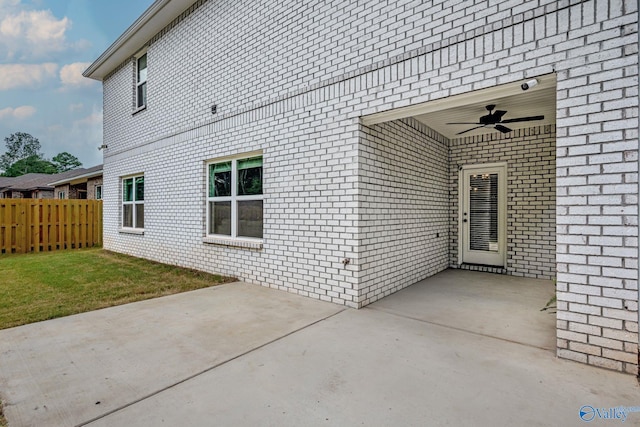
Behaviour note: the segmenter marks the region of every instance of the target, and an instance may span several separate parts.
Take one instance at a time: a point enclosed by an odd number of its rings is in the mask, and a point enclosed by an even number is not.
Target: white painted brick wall
[[[366,305],[447,268],[449,263],[448,242],[449,178],[448,143],[446,139],[416,120],[406,119],[362,128],[359,162],[359,191],[360,265],[362,272],[359,285],[360,306]]]
[[[507,162],[507,273],[518,276],[549,279],[555,278],[555,265],[556,247],[555,226],[556,222],[555,207],[556,170],[555,163],[555,130],[553,126],[546,126],[517,130],[505,135],[497,133],[454,139],[450,143],[450,189],[451,198],[450,221],[450,239],[451,265],[455,266],[459,263],[458,254],[458,218],[459,213],[458,176],[458,167],[480,163]]]
[[[105,247],[169,263],[235,276],[247,281],[290,290],[324,300],[355,306],[355,283],[351,268],[344,268],[340,261],[354,253],[355,216],[347,213],[355,208],[355,180],[350,178],[355,174],[357,123],[341,123],[328,113],[325,122],[306,120],[307,114],[300,110],[300,120],[292,119],[283,128],[281,138],[274,134],[269,120],[259,120],[238,128],[213,126],[203,136],[161,146],[155,146],[112,162],[104,183],[119,188],[119,176],[132,173],[145,173],[145,235],[140,236],[117,233],[107,244],[105,232]],[[204,244],[206,161],[217,157],[263,149],[264,157],[265,226],[263,250],[251,250]],[[105,203],[113,213],[105,222],[105,226],[116,231],[119,221],[119,205],[113,201]],[[336,126],[333,143],[326,140],[326,132],[315,128]],[[327,194],[321,204],[317,196]],[[171,167],[170,179],[166,175],[167,167]]]
[[[557,207],[558,354],[562,357],[637,374],[638,314],[638,155],[638,6],[636,1],[570,1],[420,2],[406,0],[355,2],[345,0],[300,2],[278,0],[264,3],[207,1],[149,43],[148,109],[133,116],[133,61],[125,63],[104,81],[105,195],[105,247],[180,265],[233,274],[247,280],[353,306],[364,300],[357,289],[365,282],[360,243],[364,230],[358,220],[361,192],[359,178],[360,116],[456,95],[553,72],[557,73],[556,139]],[[205,161],[223,155],[240,153],[256,149],[265,150],[265,245],[261,251],[203,245]],[[119,176],[145,172],[147,191],[145,236],[119,234]],[[217,103],[219,113],[212,117],[209,107]],[[345,269],[340,262],[345,256],[353,260]]]

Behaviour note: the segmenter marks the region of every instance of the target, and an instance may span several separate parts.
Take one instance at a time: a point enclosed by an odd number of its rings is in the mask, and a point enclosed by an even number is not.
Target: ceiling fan
[[[448,125],[459,124],[479,125],[477,126],[458,133],[456,135],[464,134],[473,130],[481,128],[492,127],[503,133],[507,133],[513,130],[503,125],[507,123],[523,122],[528,121],[543,120],[544,116],[543,115],[502,120],[502,118],[508,111],[498,110],[493,111],[496,106],[492,104],[485,107],[489,112],[489,114],[480,117],[478,122],[461,122],[447,123]]]

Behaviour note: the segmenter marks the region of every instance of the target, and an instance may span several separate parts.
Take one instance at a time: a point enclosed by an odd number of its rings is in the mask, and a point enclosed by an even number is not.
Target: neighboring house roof
[[[3,177],[0,181],[0,192],[15,191],[53,190],[54,188],[49,184],[53,180],[61,180],[73,175],[77,175],[79,170],[84,171],[88,169],[80,168],[57,174],[51,174],[31,173],[16,177]]]
[[[10,177],[0,177],[0,190],[1,190],[12,184],[14,178]]]
[[[48,175],[53,178],[57,177],[61,178],[54,181],[51,181],[47,184],[51,186],[56,186],[68,184],[76,184],[86,182],[88,179],[100,176],[103,174],[103,165],[101,164],[86,169],[80,168],[68,172],[75,172],[63,177],[59,176],[62,174],[52,175]]]
[[[48,189],[52,189],[47,186],[45,181],[47,181],[52,176],[48,174],[34,173],[30,173],[21,176],[8,178],[12,180],[4,185],[3,191],[13,190],[16,191],[26,191],[30,190],[39,189],[39,187],[45,187]]]
[[[101,81],[114,69],[141,50],[147,42],[198,0],[157,0],[84,72],[83,76]]]

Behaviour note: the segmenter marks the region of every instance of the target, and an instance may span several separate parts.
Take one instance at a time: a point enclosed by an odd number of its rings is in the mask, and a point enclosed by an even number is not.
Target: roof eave
[[[97,177],[103,175],[103,170],[101,170],[88,173],[53,182],[48,184],[50,186],[56,186],[64,184],[68,184],[81,183],[91,178]]]
[[[193,4],[198,0],[156,0],[126,31],[83,72],[83,76],[95,80],[102,81],[114,69],[141,50],[147,42]]]
[[[54,189],[53,187],[43,186],[36,186],[34,187],[29,188],[22,190],[17,190],[20,191],[54,191]]]

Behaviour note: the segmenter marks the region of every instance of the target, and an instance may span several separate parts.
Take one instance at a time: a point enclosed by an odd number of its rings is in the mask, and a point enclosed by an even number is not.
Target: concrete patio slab
[[[166,425],[171,426],[319,426],[323,425],[358,426],[578,426],[586,424],[579,417],[579,410],[584,404],[599,407],[640,405],[640,390],[634,377],[556,359],[552,352],[441,326],[372,309],[358,310],[348,310],[243,356],[191,380],[89,424],[93,427],[121,425],[152,426]],[[640,413],[630,413],[626,425],[640,424]],[[606,425],[595,420],[591,425]]]
[[[556,347],[556,316],[550,311],[540,311],[555,294],[555,288],[552,281],[462,270],[449,269],[417,283],[401,291],[384,298],[370,307],[376,309],[467,331],[555,351]]]
[[[342,307],[249,284],[233,283],[52,320],[0,331],[0,395],[5,402],[4,410],[11,427],[26,426],[73,426],[143,398],[256,348],[341,311]]]
[[[358,311],[258,286],[235,283],[0,331],[0,389],[10,427],[37,426],[157,426],[264,425],[283,426],[350,425],[563,426],[584,425],[579,410],[640,407],[640,388],[635,377],[557,359],[553,351],[537,344],[538,340],[505,338],[505,332],[478,323],[514,318],[523,307],[515,306],[523,289],[513,284],[496,293],[491,284],[498,277],[466,272],[446,273],[416,285]],[[640,412],[630,412],[624,425],[640,424]],[[589,425],[614,425],[622,420],[594,419]],[[440,308],[449,309],[451,325],[439,324],[447,318]],[[528,326],[525,322],[508,320],[515,329]],[[462,307],[482,314],[461,313]],[[542,312],[542,321],[556,317]],[[539,310],[536,298],[530,305]],[[487,281],[480,286],[474,280]]]

